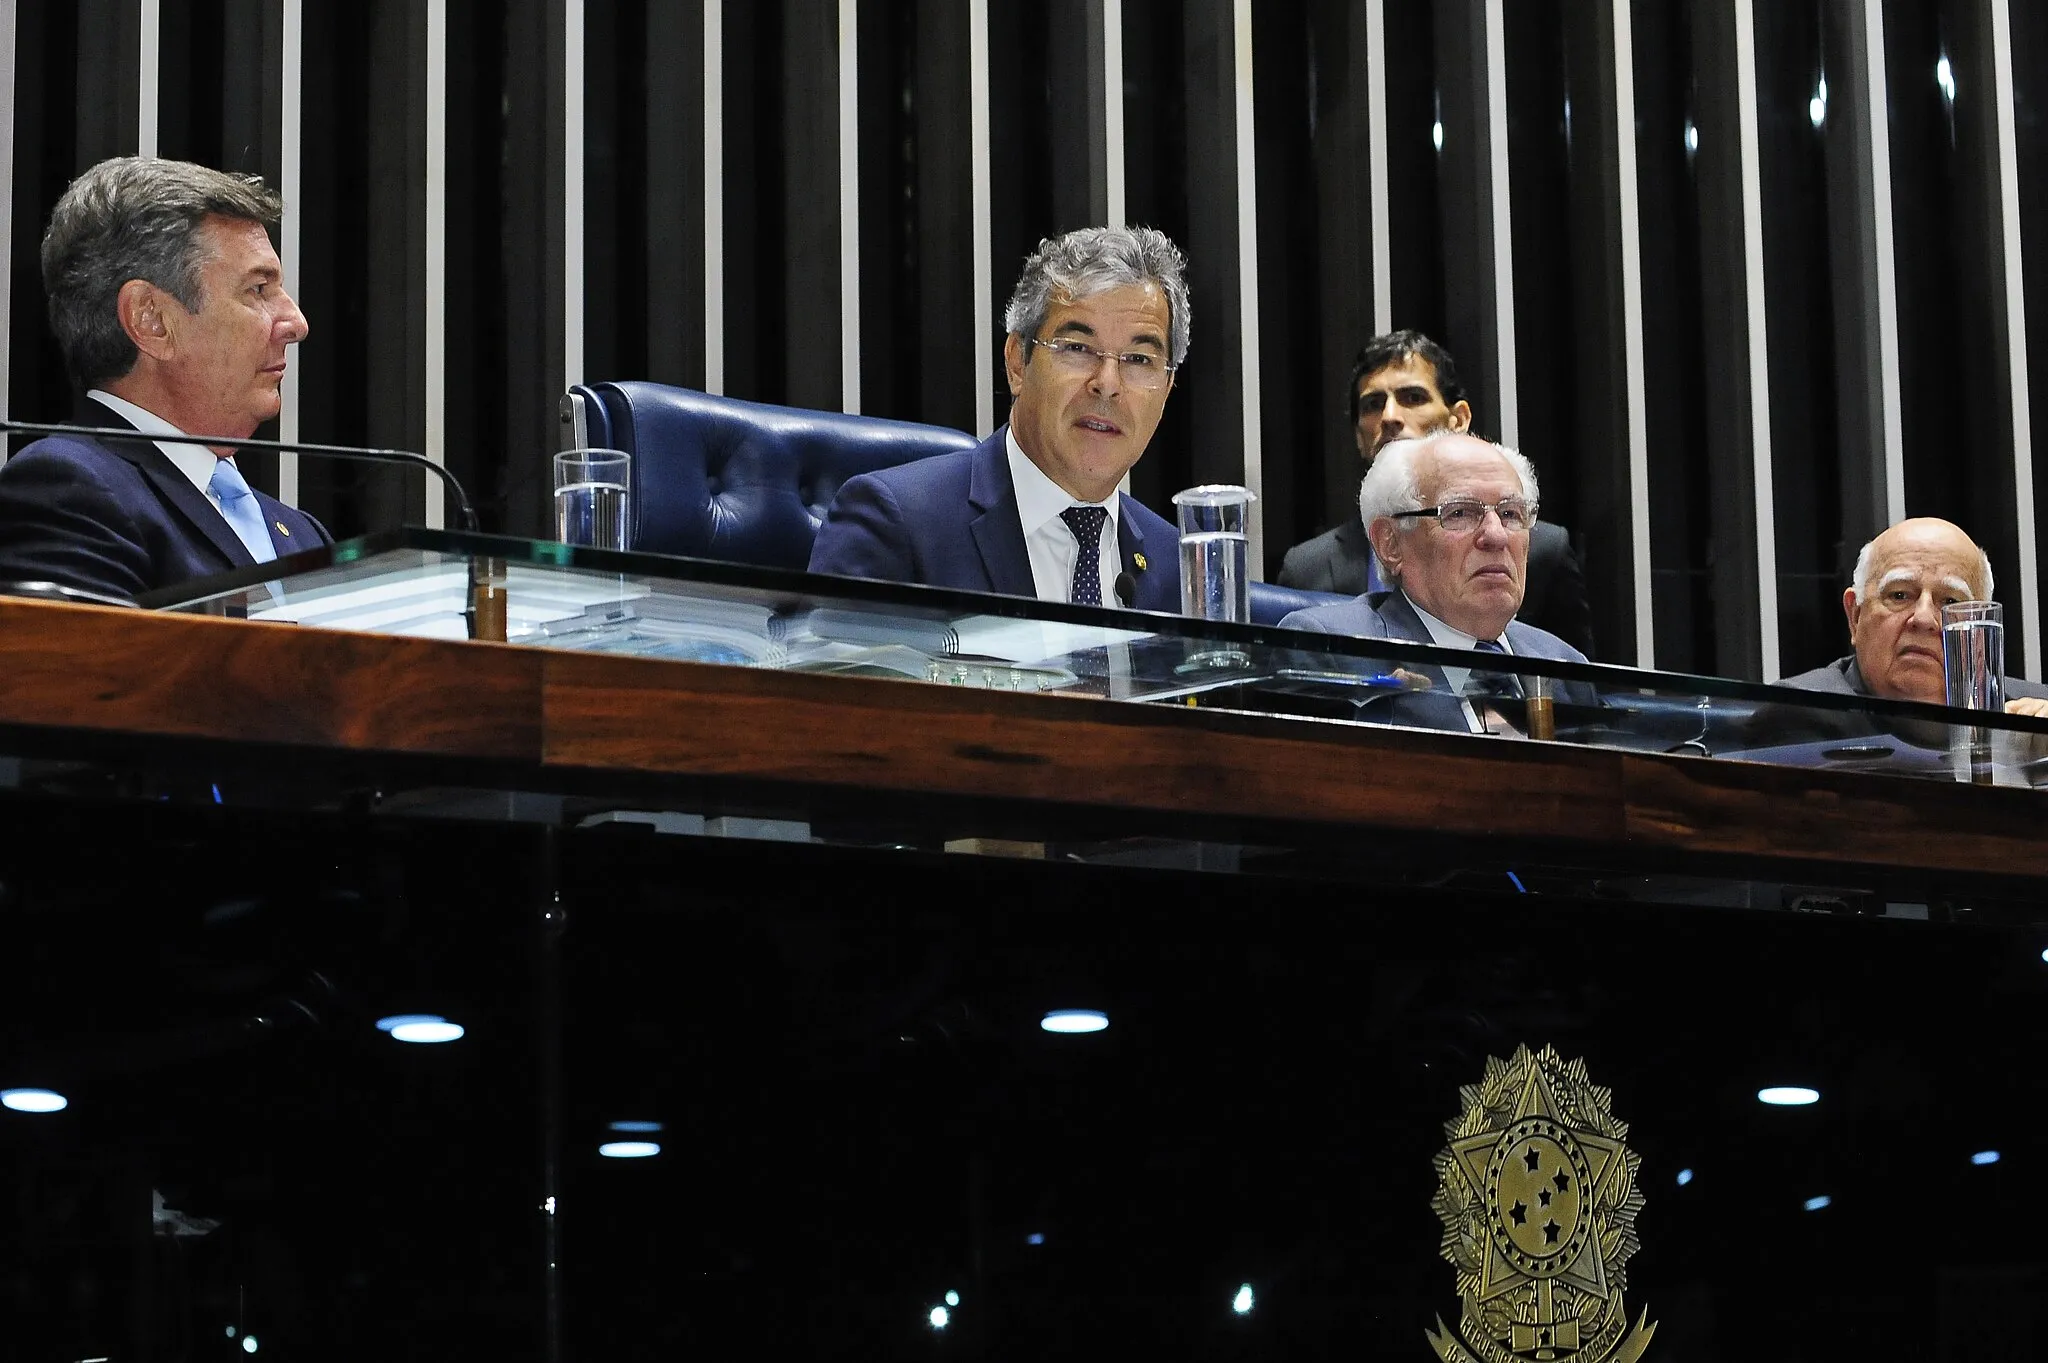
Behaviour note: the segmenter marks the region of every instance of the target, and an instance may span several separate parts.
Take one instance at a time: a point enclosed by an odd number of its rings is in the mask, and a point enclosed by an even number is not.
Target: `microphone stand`
[[[479,529],[476,513],[462,485],[444,466],[420,454],[404,450],[345,446],[298,441],[289,442],[251,438],[230,438],[207,435],[154,435],[124,427],[98,427],[53,423],[33,423],[0,419],[0,430],[41,435],[73,435],[104,441],[109,439],[157,441],[161,440],[205,446],[222,446],[293,453],[307,453],[368,462],[417,466],[439,478],[453,497],[462,530],[474,532]]]

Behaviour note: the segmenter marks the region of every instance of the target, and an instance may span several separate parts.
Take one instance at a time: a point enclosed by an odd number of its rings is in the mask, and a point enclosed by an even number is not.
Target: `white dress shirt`
[[[1440,647],[1470,650],[1476,647],[1476,637],[1440,621],[1404,593],[1404,597],[1431,635],[1430,641]],[[1470,680],[1472,669],[1442,665],[1449,689],[1462,697]],[[1461,701],[1469,729],[1475,733],[1487,732],[1487,727],[1468,699]],[[1513,650],[1504,632],[1494,640],[1507,656],[1513,656]]]
[[[206,447],[185,442],[158,439],[153,442],[200,492],[218,512],[222,505],[210,486],[220,457]],[[87,396],[125,418],[140,433],[153,436],[183,436],[185,432],[140,406],[104,391],[88,390]]]
[[[1114,493],[1108,501],[1091,503],[1077,500],[1049,478],[1023,452],[1013,432],[1006,429],[1007,456],[1036,596],[1043,601],[1069,602],[1079,545],[1072,531],[1060,514],[1072,506],[1101,506],[1107,513],[1099,544],[1101,603],[1113,608],[1121,604],[1115,593],[1115,582],[1122,571],[1118,533],[1118,497]]]

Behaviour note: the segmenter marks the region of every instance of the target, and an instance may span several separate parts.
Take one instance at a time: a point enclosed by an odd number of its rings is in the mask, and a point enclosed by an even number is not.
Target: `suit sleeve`
[[[815,573],[910,583],[921,582],[904,527],[901,507],[887,485],[870,475],[860,475],[844,484],[832,503],[813,546],[808,568]]]
[[[44,581],[132,600],[149,589],[152,555],[136,522],[90,467],[57,451],[31,446],[0,467],[0,581]]]
[[[1552,566],[1549,587],[1542,618],[1527,621],[1557,636],[1589,658],[1594,654],[1594,634],[1592,617],[1583,570],[1575,550],[1568,538],[1560,538],[1560,549]]]

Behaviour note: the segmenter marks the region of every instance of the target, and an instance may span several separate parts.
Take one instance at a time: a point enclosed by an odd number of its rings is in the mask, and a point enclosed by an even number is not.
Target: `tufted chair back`
[[[975,445],[974,437],[952,428],[749,402],[643,380],[573,385],[563,403],[564,442],[625,450],[634,457],[635,550],[804,569],[821,520],[843,482],[856,475]]]

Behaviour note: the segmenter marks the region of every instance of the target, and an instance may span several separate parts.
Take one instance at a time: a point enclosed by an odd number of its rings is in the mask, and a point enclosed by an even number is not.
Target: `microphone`
[[[1126,608],[1131,608],[1135,599],[1135,580],[1129,572],[1119,572],[1114,584],[1114,593],[1119,603]]]
[[[0,418],[0,429],[38,435],[76,435],[102,441],[112,439],[156,441],[160,439],[203,446],[229,446],[241,449],[265,449],[283,452],[314,454],[379,463],[419,466],[442,480],[454,500],[462,530],[476,532],[479,528],[475,511],[461,483],[445,467],[420,454],[401,450],[201,435],[157,436],[123,427],[101,427],[48,423],[29,423]]]

